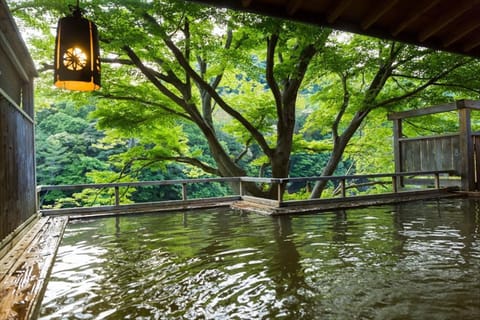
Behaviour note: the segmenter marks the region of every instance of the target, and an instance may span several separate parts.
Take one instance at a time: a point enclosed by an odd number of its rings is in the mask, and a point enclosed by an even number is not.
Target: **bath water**
[[[480,202],[469,199],[450,199],[425,201],[298,216],[271,217],[225,209],[148,214],[73,221],[67,227],[48,285],[41,310],[41,319],[358,319],[480,319]]]

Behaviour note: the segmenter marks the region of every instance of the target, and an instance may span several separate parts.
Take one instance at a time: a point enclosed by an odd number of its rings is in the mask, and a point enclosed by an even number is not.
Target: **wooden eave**
[[[0,0],[0,45],[7,55],[7,58],[12,61],[23,80],[28,81],[32,78],[37,76],[36,68],[25,43],[21,38],[20,33],[5,1],[6,0]]]
[[[413,44],[434,49],[477,57],[480,57],[480,0],[384,0],[380,1],[376,0],[189,0],[205,4],[277,17],[336,29]]]

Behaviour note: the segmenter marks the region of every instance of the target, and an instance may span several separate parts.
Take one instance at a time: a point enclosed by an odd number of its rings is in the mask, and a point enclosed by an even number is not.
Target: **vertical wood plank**
[[[463,99],[462,101],[457,101],[457,105],[459,117],[459,138],[460,146],[459,144],[461,167],[462,189],[465,191],[473,191],[475,188],[474,163],[473,160],[474,156],[473,149],[473,145],[471,135],[470,116],[471,110],[465,107]]]
[[[0,191],[0,240],[4,238],[35,213],[36,196],[35,187],[35,176],[33,140],[33,124],[18,110],[14,106],[10,105],[6,99],[0,99]]]

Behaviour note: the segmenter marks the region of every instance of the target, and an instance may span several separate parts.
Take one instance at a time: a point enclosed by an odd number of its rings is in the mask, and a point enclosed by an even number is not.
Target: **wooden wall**
[[[8,243],[18,229],[22,228],[31,217],[35,216],[36,212],[34,132],[33,107],[33,79],[36,75],[34,65],[12,17],[4,0],[0,0],[0,252]]]
[[[0,238],[2,239],[11,233],[32,215],[35,213],[35,178],[33,124],[33,123],[13,106],[4,99],[0,103],[0,217]]]

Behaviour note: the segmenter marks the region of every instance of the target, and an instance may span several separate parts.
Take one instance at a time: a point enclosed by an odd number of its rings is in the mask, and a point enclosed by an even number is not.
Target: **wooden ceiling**
[[[194,1],[216,6],[229,8],[294,20],[351,32],[400,41],[440,50],[480,57],[480,0],[192,0]]]

